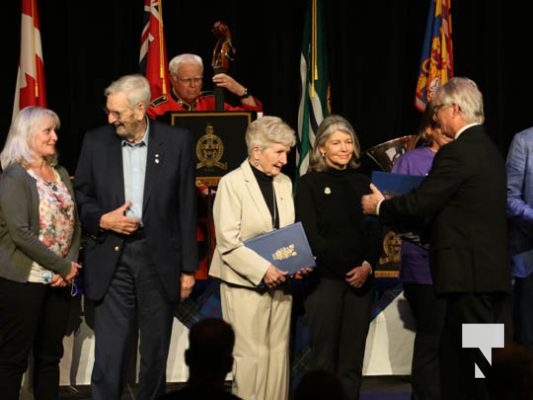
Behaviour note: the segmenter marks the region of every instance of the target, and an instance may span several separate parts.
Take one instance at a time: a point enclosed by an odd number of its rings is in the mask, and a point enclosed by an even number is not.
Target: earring
[[[325,152],[322,152],[321,155],[322,158],[325,158],[326,154]]]
[[[254,166],[257,167],[259,166],[259,162],[257,159],[254,163]]]

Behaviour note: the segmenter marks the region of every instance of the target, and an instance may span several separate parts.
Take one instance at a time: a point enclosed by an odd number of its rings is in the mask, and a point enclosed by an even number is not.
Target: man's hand
[[[100,228],[107,230],[111,230],[120,234],[130,235],[138,229],[140,225],[140,220],[136,218],[128,217],[125,214],[131,204],[131,201],[128,201],[120,207],[114,210],[102,215],[100,222]]]
[[[244,86],[243,86],[236,81],[230,76],[224,73],[220,73],[214,75],[212,79],[214,84],[219,87],[225,88],[232,93],[238,96],[240,96],[244,90]]]
[[[370,188],[372,192],[371,194],[363,195],[361,199],[361,205],[363,213],[367,215],[377,215],[377,209],[378,205],[381,201],[385,199],[383,195],[375,185],[371,183]]]
[[[181,300],[183,300],[189,297],[192,292],[195,283],[195,279],[194,274],[189,274],[181,273],[180,280],[180,296]]]
[[[224,73],[220,73],[214,75],[212,79],[213,83],[217,86],[225,89],[229,91],[238,97],[241,97],[245,91],[245,87],[230,76]],[[241,98],[241,103],[245,104],[252,107],[257,107],[257,104],[253,96],[249,96],[247,97]]]

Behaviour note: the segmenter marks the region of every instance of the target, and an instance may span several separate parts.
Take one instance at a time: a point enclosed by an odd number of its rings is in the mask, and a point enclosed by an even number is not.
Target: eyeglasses
[[[104,107],[103,110],[104,111],[106,115],[110,115],[119,120],[126,114],[126,111],[118,112],[120,111],[112,111],[108,109],[106,108],[108,107]]]
[[[181,83],[187,85],[193,84],[196,85],[203,81],[203,77],[184,78],[181,78],[177,77],[177,80]]]
[[[117,111],[111,111],[105,107],[104,106],[103,110],[106,115],[111,115],[117,119],[120,119],[122,115],[122,113]]]

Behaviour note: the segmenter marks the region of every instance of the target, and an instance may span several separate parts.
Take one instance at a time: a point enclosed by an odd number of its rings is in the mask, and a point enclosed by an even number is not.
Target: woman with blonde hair
[[[23,375],[27,368],[30,350],[33,356],[33,365],[31,375],[35,400],[57,399],[59,391],[59,362],[63,355],[63,338],[66,331],[70,303],[70,292],[68,287],[77,275],[80,266],[77,262],[81,232],[71,183],[68,172],[57,163],[57,130],[60,124],[59,116],[50,109],[30,106],[21,110],[12,123],[5,146],[0,155],[1,166],[3,171],[0,181],[0,392],[5,400],[18,400]]]
[[[339,115],[330,115],[323,120],[318,129],[310,161],[310,171],[298,179],[296,195],[296,216],[303,224],[318,265],[313,273],[317,278],[317,285],[306,298],[304,320],[309,329],[311,353],[310,368],[328,371],[339,378],[349,399],[358,399],[361,386],[363,361],[367,334],[371,318],[374,289],[373,269],[377,264],[381,250],[381,230],[376,218],[366,218],[359,207],[361,196],[370,192],[370,179],[356,170],[359,166],[360,146],[354,129],[348,120]]]

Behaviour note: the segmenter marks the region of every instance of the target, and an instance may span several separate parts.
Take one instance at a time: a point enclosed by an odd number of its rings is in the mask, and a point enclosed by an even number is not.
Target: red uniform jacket
[[[173,97],[156,99],[148,109],[148,116],[152,118],[156,118],[170,112],[174,112],[195,111],[199,112],[204,111],[215,111],[215,96],[212,94],[201,94],[198,98],[191,110],[188,105],[182,101],[174,99]],[[262,111],[263,109],[262,103],[257,98],[253,97],[258,106],[253,107],[243,104],[240,106],[233,106],[225,101],[224,105],[224,111]]]

